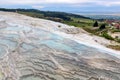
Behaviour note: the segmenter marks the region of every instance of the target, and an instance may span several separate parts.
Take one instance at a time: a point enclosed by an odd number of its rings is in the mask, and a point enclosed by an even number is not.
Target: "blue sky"
[[[76,12],[74,13],[85,12],[120,12],[120,0],[0,0],[0,7],[3,8],[32,8],[41,10],[54,11],[70,12]]]

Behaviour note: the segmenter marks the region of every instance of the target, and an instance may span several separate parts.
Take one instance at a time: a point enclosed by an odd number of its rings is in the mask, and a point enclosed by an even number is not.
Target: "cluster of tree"
[[[102,30],[106,28],[106,24],[101,24],[100,28],[99,25],[97,21],[95,21],[95,24],[94,22],[93,27],[99,27],[100,30]]]

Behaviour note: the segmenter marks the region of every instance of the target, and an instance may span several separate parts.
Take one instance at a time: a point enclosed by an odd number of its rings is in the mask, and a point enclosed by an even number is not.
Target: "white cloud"
[[[120,1],[118,0],[113,0],[115,1],[109,0],[100,0],[102,1],[97,0],[93,3],[95,3],[99,5],[107,6],[108,7],[118,5],[120,5]]]
[[[113,0],[115,1],[109,0],[0,0],[0,4],[3,5],[1,4],[12,5],[16,4],[17,5],[18,4],[23,5],[21,4],[26,5],[30,5],[33,4],[31,5],[36,4],[63,4],[61,3],[66,4],[77,4],[90,3],[101,5],[108,6],[116,5],[120,5],[120,0]],[[37,5],[36,7],[38,7]]]
[[[47,3],[45,4],[50,3],[64,3],[69,4],[82,3],[94,1],[94,0],[89,1],[91,0],[0,0],[0,4],[9,4],[7,3],[14,4],[36,4],[40,3],[38,4],[42,3],[40,4],[45,3],[43,4]]]

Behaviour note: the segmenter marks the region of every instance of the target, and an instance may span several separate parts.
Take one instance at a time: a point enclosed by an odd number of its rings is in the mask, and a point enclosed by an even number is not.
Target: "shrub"
[[[110,40],[114,40],[115,39],[108,34],[106,33],[108,32],[103,32],[102,34],[102,38],[103,37]]]
[[[119,43],[120,43],[120,39],[115,40]]]
[[[120,50],[120,45],[108,45],[107,47],[112,49],[119,50]]]
[[[105,29],[106,28],[105,24],[103,24],[98,28],[101,30]]]

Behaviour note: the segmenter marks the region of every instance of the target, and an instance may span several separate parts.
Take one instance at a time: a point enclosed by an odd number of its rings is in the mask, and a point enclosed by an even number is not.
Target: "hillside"
[[[34,18],[16,13],[8,12],[0,12],[0,65],[0,80],[100,80],[120,80],[120,52],[110,49],[107,48],[103,45],[110,44],[111,44],[111,41],[105,39],[97,36],[92,35],[89,33],[80,28],[77,28],[73,26],[69,26],[61,23],[42,19]],[[112,43],[115,44],[115,42]]]
[[[111,29],[111,27],[107,25],[110,25],[107,23],[106,22],[104,19],[94,20],[90,18],[79,15],[69,13],[61,12],[44,11],[42,11],[34,9],[8,9],[0,8],[0,11],[15,12],[21,14],[22,14],[36,18],[40,18],[48,20],[50,20],[66,24],[68,24],[68,25],[82,28],[86,31],[90,33],[92,34],[90,35],[95,35],[106,38],[107,39],[111,41],[112,42],[116,41],[117,43],[118,41],[118,46],[116,43],[111,45],[112,44],[102,44],[105,46],[116,50],[120,50],[120,44],[119,46],[120,40],[118,35],[118,38],[115,37],[117,36],[113,37],[115,36],[113,35],[117,33],[111,33],[114,32],[120,32],[120,30],[116,29]],[[106,24],[107,27],[104,29],[102,30],[98,28],[103,24]],[[98,26],[97,28],[93,27],[93,24],[96,22],[94,21],[98,21]],[[62,25],[58,25],[59,29],[61,26]],[[100,42],[99,42],[100,44],[102,43]],[[97,41],[99,40],[94,40]]]
[[[46,18],[46,19],[49,18],[47,19],[52,18],[59,18],[65,20],[69,20],[70,22],[71,18],[72,17],[77,18],[90,19],[90,18],[79,15],[70,13],[60,12],[46,11],[42,11],[34,9],[10,9],[0,8],[0,11],[15,12],[22,13],[33,17]]]
[[[79,15],[70,13],[60,12],[46,11],[42,11],[34,9],[8,9],[0,8],[0,11],[15,12],[29,16],[37,18],[47,19],[48,20],[52,20],[57,22],[61,22],[66,24],[74,26],[83,27],[86,25],[87,26],[92,26],[93,24],[93,20],[88,17],[86,17]]]

